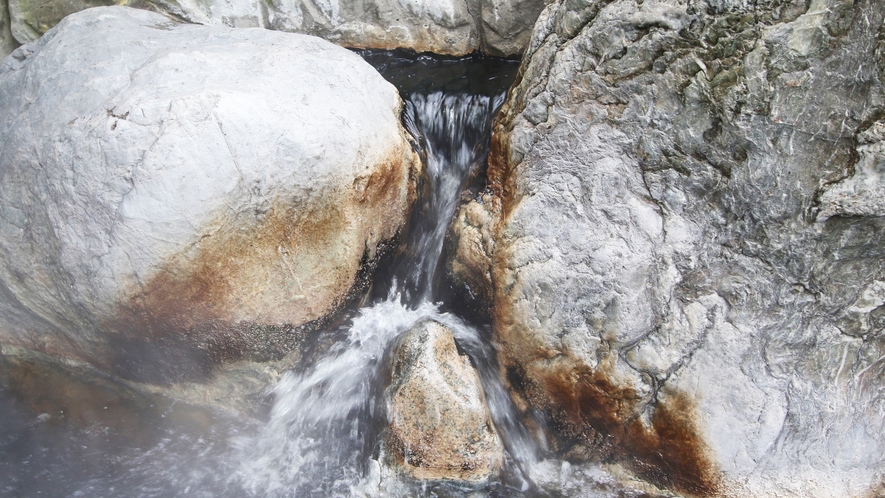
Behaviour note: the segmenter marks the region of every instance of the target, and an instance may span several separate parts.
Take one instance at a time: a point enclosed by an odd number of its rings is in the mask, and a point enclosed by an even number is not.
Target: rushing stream
[[[493,418],[507,445],[512,488],[528,489],[528,482],[521,479],[519,466],[534,459],[534,449],[519,420],[497,372],[493,350],[482,338],[479,331],[451,313],[442,313],[434,300],[434,279],[447,228],[470,173],[483,165],[493,117],[504,100],[506,89],[503,84],[491,96],[441,88],[439,83],[422,85],[399,85],[406,98],[405,120],[410,132],[417,138],[426,157],[425,184],[408,234],[405,252],[381,278],[390,278],[389,286],[379,282],[388,294],[376,303],[358,310],[350,325],[346,339],[336,344],[320,361],[302,373],[290,373],[274,388],[275,400],[269,421],[257,437],[237,440],[243,455],[237,476],[248,490],[260,495],[345,495],[358,494],[381,495],[409,493],[408,484],[381,480],[381,466],[377,463],[378,435],[385,421],[382,371],[393,344],[400,335],[425,319],[433,319],[451,328],[460,347],[467,352],[479,370]],[[370,53],[367,58],[380,65],[383,74],[407,64],[442,65],[455,63],[427,58],[417,61]],[[512,63],[497,62],[508,70]]]
[[[452,294],[438,271],[446,232],[462,193],[482,189],[491,124],[517,69],[516,62],[478,57],[459,59],[408,55],[385,52],[365,52],[361,55],[398,87],[406,103],[403,119],[425,161],[425,175],[420,180],[418,200],[399,248],[385,257],[361,303],[302,347],[290,370],[273,386],[264,381],[244,391],[228,384],[220,393],[266,391],[249,401],[252,416],[203,408],[137,388],[88,367],[37,358],[22,360],[13,368],[0,357],[0,409],[0,497],[218,497],[435,496],[439,497],[584,496],[597,498],[665,496],[634,482],[625,485],[617,471],[600,464],[573,465],[559,459],[537,460],[541,451],[522,423],[500,378],[488,324],[472,324],[463,315],[476,316],[446,301]],[[464,488],[452,483],[408,481],[382,465],[381,435],[387,421],[384,391],[393,347],[404,332],[430,318],[452,330],[459,349],[466,352],[479,373],[489,410],[505,449],[503,470],[491,483]],[[253,376],[262,364],[252,364],[222,380],[233,383]],[[207,400],[211,386],[198,384],[178,388]]]
[[[150,435],[142,439],[130,434],[131,428],[115,431],[94,424],[86,428],[45,423],[49,415],[34,418],[26,406],[0,388],[0,407],[3,411],[0,445],[0,473],[11,477],[0,482],[0,494],[12,496],[312,496],[460,495],[467,491],[445,483],[414,489],[415,485],[385,477],[378,460],[379,436],[386,420],[382,395],[384,369],[396,338],[419,322],[430,318],[450,327],[460,348],[467,352],[480,374],[493,420],[506,446],[506,460],[501,479],[485,487],[486,494],[511,495],[531,488],[522,468],[534,460],[536,449],[520,422],[498,374],[494,354],[483,330],[473,326],[435,302],[436,275],[446,231],[462,192],[484,167],[492,121],[516,72],[515,62],[482,58],[452,59],[368,51],[362,55],[399,88],[406,102],[404,121],[425,158],[426,171],[402,251],[378,272],[366,303],[338,328],[325,334],[339,338],[315,360],[286,374],[276,386],[269,387],[273,401],[266,423],[221,417],[201,425],[174,422],[175,406],[158,409],[153,421],[134,429]]]

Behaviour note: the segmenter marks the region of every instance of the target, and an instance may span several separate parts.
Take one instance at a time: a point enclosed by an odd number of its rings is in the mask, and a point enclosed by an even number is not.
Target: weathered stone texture
[[[173,375],[203,368],[203,363],[249,356],[269,358],[284,354],[298,339],[298,327],[322,319],[344,303],[362,268],[375,258],[380,244],[396,235],[407,217],[419,162],[398,119],[402,104],[396,90],[357,55],[316,38],[266,31],[175,24],[155,13],[111,6],[71,15],[39,41],[18,48],[0,67],[0,320],[0,341],[58,355],[80,357],[129,378],[154,381],[153,371]]]
[[[491,266],[495,332],[509,380],[526,404],[546,412],[561,449],[573,456],[623,462],[644,478],[691,495],[758,496],[865,496],[879,489],[885,467],[885,332],[885,237],[882,203],[885,49],[885,5],[878,1],[560,0],[548,7],[537,22],[517,83],[496,124],[489,174],[499,207],[480,232],[491,230],[494,252],[486,263],[465,260],[464,268]]]
[[[482,49],[492,55],[503,56],[509,56],[522,53],[527,45],[532,33],[532,26],[540,13],[551,0],[480,0],[480,18],[481,22],[480,31],[482,35]]]
[[[406,48],[421,52],[461,55],[480,50],[494,55],[513,56],[523,52],[533,24],[547,0],[284,0],[125,0],[121,3],[113,0],[9,0],[12,11],[12,31],[18,41],[24,43],[34,40],[68,14],[94,6],[120,4],[160,11],[176,18],[199,24],[239,27],[258,27],[319,36],[342,46],[385,49]]]
[[[437,322],[429,321],[417,325],[404,337],[394,353],[392,380],[386,392],[389,424],[385,438],[385,450],[394,467],[416,479],[480,482],[485,481],[498,472],[503,462],[503,445],[492,422],[479,376],[466,355],[459,354],[451,331]]]

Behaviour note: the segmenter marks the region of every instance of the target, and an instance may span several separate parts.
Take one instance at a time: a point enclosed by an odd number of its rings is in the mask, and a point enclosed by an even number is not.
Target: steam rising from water
[[[420,57],[416,60],[397,59],[406,68],[398,75],[404,81],[419,73],[432,75],[431,80],[454,74],[443,86],[446,91],[428,91],[426,87],[407,89],[405,121],[426,156],[426,175],[408,233],[404,253],[374,288],[389,289],[376,303],[356,311],[342,338],[320,359],[304,369],[287,373],[270,392],[275,399],[266,424],[222,414],[208,421],[201,412],[190,416],[188,425],[172,419],[181,411],[172,406],[154,410],[157,416],[146,425],[147,415],[141,416],[138,441],[125,429],[114,435],[99,427],[80,428],[64,423],[53,425],[58,413],[42,414],[34,421],[28,409],[0,388],[0,474],[14,476],[5,482],[0,477],[0,494],[59,496],[290,496],[415,495],[420,491],[385,476],[379,464],[379,435],[386,422],[383,394],[387,360],[396,339],[415,324],[431,318],[447,326],[479,372],[493,420],[506,446],[505,484],[492,483],[508,495],[528,487],[522,471],[534,460],[535,447],[521,424],[498,372],[494,352],[483,332],[434,304],[434,280],[446,231],[470,174],[484,164],[493,116],[505,98],[501,81],[486,68],[481,78],[469,78],[463,63],[446,59],[439,68],[432,59]]]

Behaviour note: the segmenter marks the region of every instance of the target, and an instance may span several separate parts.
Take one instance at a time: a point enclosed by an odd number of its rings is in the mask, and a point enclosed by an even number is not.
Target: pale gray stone
[[[505,57],[520,54],[524,51],[532,32],[532,28],[537,17],[550,0],[480,0],[482,45],[483,50],[491,54]]]
[[[173,18],[206,25],[224,25],[232,27],[262,27],[275,30],[315,35],[347,47],[386,49],[405,48],[421,52],[461,55],[480,50],[496,55],[511,56],[520,54],[524,49],[534,22],[546,0],[233,0],[126,0],[121,4],[163,12]],[[113,0],[9,0],[12,11],[12,31],[18,41],[24,43],[35,40],[66,15],[94,6],[120,4]]]
[[[484,227],[469,228],[473,242],[490,230],[493,252],[486,262],[465,259],[464,268],[490,268],[495,335],[511,385],[527,405],[545,412],[559,448],[575,457],[621,461],[647,480],[692,495],[753,496],[873,496],[880,490],[885,464],[885,310],[885,221],[882,216],[882,117],[885,110],[883,39],[885,4],[870,0],[757,2],[698,0],[557,0],[538,19],[518,81],[496,124],[489,173],[497,207]],[[461,219],[480,208],[467,206]]]
[[[0,341],[48,353],[85,359],[129,377],[150,381],[190,369],[203,372],[207,364],[244,357],[277,358],[300,340],[301,326],[323,319],[344,304],[364,265],[371,265],[380,243],[397,235],[410,208],[419,161],[399,120],[402,103],[396,90],[356,54],[317,38],[277,32],[175,24],[159,14],[122,7],[107,7],[73,14],[36,42],[20,47],[0,67],[0,277]]]

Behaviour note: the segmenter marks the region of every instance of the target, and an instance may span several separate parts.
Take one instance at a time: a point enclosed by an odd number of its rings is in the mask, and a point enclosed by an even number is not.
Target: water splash
[[[361,310],[350,326],[348,337],[305,373],[288,372],[274,389],[276,399],[269,422],[257,437],[238,440],[242,463],[235,478],[252,494],[264,496],[295,495],[350,495],[359,484],[377,450],[377,436],[386,419],[382,394],[384,364],[392,346],[400,335],[424,320],[436,320],[451,329],[457,342],[468,354],[479,371],[493,420],[501,433],[511,459],[516,466],[534,461],[536,447],[519,421],[517,413],[497,372],[493,349],[482,339],[478,330],[451,313],[441,312],[436,304],[425,301],[414,307],[403,304],[401,295],[394,289],[386,300]]]
[[[522,425],[499,375],[493,347],[487,342],[488,330],[477,329],[451,313],[442,312],[434,299],[434,281],[445,233],[465,185],[485,162],[492,119],[505,96],[502,88],[511,82],[517,64],[491,61],[440,61],[425,56],[400,59],[399,86],[408,100],[404,120],[426,156],[427,176],[407,236],[405,253],[375,285],[375,304],[358,310],[340,332],[342,338],[309,367],[287,373],[271,391],[274,401],[267,423],[236,414],[201,411],[188,416],[186,407],[169,406],[152,415],[142,414],[137,430],[110,431],[99,425],[81,429],[58,419],[58,413],[37,416],[0,385],[0,476],[0,496],[202,496],[211,497],[274,496],[412,496],[434,492],[382,480],[384,470],[378,461],[378,437],[386,422],[383,392],[386,361],[397,338],[417,323],[431,318],[447,326],[479,372],[491,414],[507,450],[504,483],[491,483],[485,491],[510,496],[527,487],[523,474],[530,474],[536,448]],[[449,489],[445,494],[455,496],[469,492]]]
[[[504,99],[504,92],[493,95],[435,92],[411,94],[406,101],[405,124],[420,143],[426,158],[426,174],[419,203],[412,218],[404,255],[397,262],[386,298],[357,312],[344,341],[338,343],[306,373],[288,372],[274,389],[275,401],[269,421],[257,437],[239,441],[242,463],[234,479],[254,495],[347,495],[373,493],[364,476],[378,474],[379,435],[387,421],[383,399],[384,369],[396,339],[415,325],[430,318],[452,329],[457,344],[467,353],[478,370],[492,418],[504,441],[516,489],[528,487],[520,468],[534,461],[536,448],[522,424],[498,372],[494,351],[478,330],[451,313],[443,313],[433,301],[433,284],[446,232],[470,174],[484,163],[493,118]],[[397,281],[403,282],[403,292],[397,291]]]

